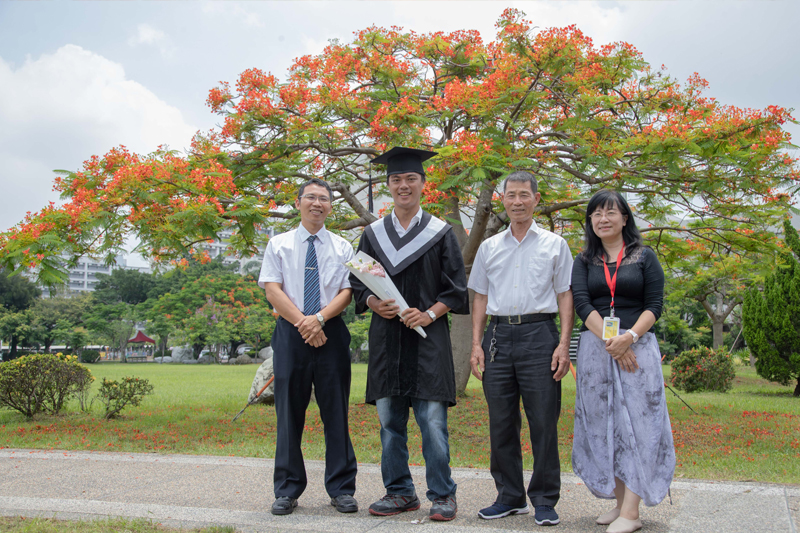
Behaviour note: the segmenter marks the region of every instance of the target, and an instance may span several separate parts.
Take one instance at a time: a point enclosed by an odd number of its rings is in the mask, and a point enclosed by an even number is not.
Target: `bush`
[[[85,395],[94,379],[89,370],[78,363],[76,356],[57,354],[35,354],[22,357],[0,365],[0,405],[16,410],[30,418],[42,411],[54,414],[59,413],[70,396],[78,396],[83,409]]]
[[[153,392],[153,387],[147,379],[134,377],[123,377],[120,381],[104,379],[102,384],[99,390],[97,398],[105,405],[105,419],[115,418],[127,405],[138,406],[145,396]]]
[[[726,392],[731,389],[735,375],[734,367],[730,354],[723,349],[716,351],[706,347],[701,347],[682,352],[672,363],[672,371],[671,382],[673,386],[686,392],[707,391]]]
[[[83,363],[95,363],[99,360],[101,356],[99,350],[83,350],[80,355],[80,361]]]

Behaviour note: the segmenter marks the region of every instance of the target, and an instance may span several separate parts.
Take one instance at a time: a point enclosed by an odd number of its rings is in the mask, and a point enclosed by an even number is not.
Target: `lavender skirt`
[[[614,499],[615,477],[620,479],[649,506],[658,505],[666,496],[674,474],[675,458],[672,432],[666,404],[658,343],[653,333],[647,333],[632,347],[640,368],[633,373],[624,372],[605,350],[605,343],[588,330],[581,334],[577,355],[577,388],[572,462],[573,470],[596,497]]]

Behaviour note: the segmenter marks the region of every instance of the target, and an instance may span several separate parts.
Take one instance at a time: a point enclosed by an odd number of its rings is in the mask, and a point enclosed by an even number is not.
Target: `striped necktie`
[[[316,315],[321,309],[320,298],[320,288],[318,266],[314,242],[316,235],[311,235],[307,238],[308,246],[305,262],[304,287],[304,316]]]

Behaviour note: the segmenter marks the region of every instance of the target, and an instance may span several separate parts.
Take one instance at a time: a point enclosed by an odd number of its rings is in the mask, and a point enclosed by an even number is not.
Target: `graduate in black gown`
[[[409,408],[413,408],[423,438],[423,454],[426,462],[427,498],[433,502],[429,517],[434,520],[452,520],[457,513],[456,486],[450,474],[447,422],[447,408],[456,404],[455,378],[447,313],[469,314],[469,306],[465,269],[457,238],[449,225],[421,209],[420,198],[425,179],[422,162],[436,153],[404,148],[395,148],[372,161],[387,165],[388,184],[395,206],[392,214],[367,226],[357,248],[380,262],[410,307],[401,318],[394,300],[380,300],[352,274],[349,281],[353,287],[357,314],[373,309],[369,338],[369,359],[366,401],[377,406],[381,424],[382,459],[381,466],[386,495],[369,508],[371,514],[385,516],[418,509],[420,505],[408,467],[407,430]],[[414,330],[414,326],[422,326],[428,337],[424,338]]]

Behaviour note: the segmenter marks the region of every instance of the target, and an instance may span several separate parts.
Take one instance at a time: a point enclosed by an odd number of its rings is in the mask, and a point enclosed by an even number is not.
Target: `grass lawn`
[[[113,532],[138,533],[168,533],[175,532],[190,533],[194,532],[201,533],[235,533],[235,528],[228,526],[214,526],[207,528],[189,530],[185,529],[168,528],[147,520],[139,520],[116,519],[84,521],[69,521],[40,518],[6,517],[0,517],[0,531],[7,533],[109,533]]]
[[[127,364],[101,363],[90,366],[96,378],[95,390],[103,377],[114,379],[130,375],[149,379],[155,390],[139,407],[126,409],[119,420],[103,420],[99,404],[90,413],[81,413],[74,401],[60,417],[40,415],[31,422],[15,411],[0,410],[0,447],[174,453],[260,457],[273,457],[275,442],[275,416],[273,407],[253,405],[233,424],[230,419],[244,406],[256,366]],[[726,394],[677,392],[698,412],[694,414],[668,390],[666,394],[672,421],[678,461],[676,477],[756,481],[800,484],[800,399],[791,397],[792,388],[775,385],[760,379],[750,367],[738,367],[734,390]],[[488,415],[480,383],[472,377],[465,396],[449,413],[452,466],[489,467]],[[380,459],[379,421],[374,407],[363,404],[367,365],[353,365],[350,419],[351,434],[359,462],[377,463]],[[558,424],[562,470],[569,472],[576,384],[570,374],[564,379],[562,415]],[[308,411],[303,449],[307,459],[324,459],[323,430],[316,405],[312,404]],[[409,448],[413,464],[422,464],[421,437],[414,423],[409,426]],[[526,468],[532,467],[527,429],[523,422],[523,447],[527,454]],[[663,367],[667,378],[671,369]]]

